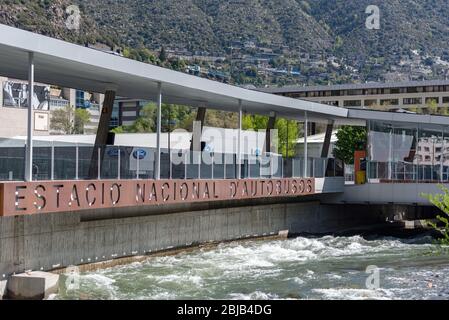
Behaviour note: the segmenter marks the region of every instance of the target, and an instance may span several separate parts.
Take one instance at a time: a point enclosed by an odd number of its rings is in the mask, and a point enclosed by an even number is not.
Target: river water
[[[172,256],[152,257],[145,261],[82,274],[78,280],[79,290],[67,290],[64,284],[55,299],[449,299],[449,250],[435,245],[432,238],[423,236],[407,239],[384,237],[364,238],[360,236],[344,237],[325,236],[320,238],[306,238],[302,237],[285,240],[263,241],[250,241],[221,244],[216,247],[199,249]],[[379,268],[367,273],[367,266],[375,266]],[[378,280],[379,288],[375,289]]]

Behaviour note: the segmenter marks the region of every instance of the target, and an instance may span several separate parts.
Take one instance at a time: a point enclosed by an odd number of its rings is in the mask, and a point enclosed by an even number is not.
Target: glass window
[[[395,106],[399,105],[399,100],[397,99],[383,99],[379,101],[382,106]]]
[[[377,104],[377,100],[373,99],[368,99],[370,100],[365,100],[364,103],[365,106],[373,106]]]
[[[419,179],[423,181],[440,181],[441,179],[442,168],[441,165],[441,151],[443,147],[443,132],[442,128],[438,126],[426,125],[421,125],[419,130],[419,134],[418,143],[423,148],[424,152],[422,152],[423,160],[419,164]],[[440,151],[436,152],[439,147]]]
[[[400,93],[400,89],[398,88],[392,88],[391,90],[391,94],[399,94]]]
[[[348,90],[347,93],[349,95],[363,95],[363,90],[359,89],[351,89],[353,90]]]
[[[438,103],[438,98],[434,97],[429,97],[425,99],[426,103],[426,104],[433,103]]]
[[[360,107],[362,105],[362,101],[360,100],[345,100],[344,102],[344,106],[347,107]]]
[[[415,105],[422,104],[422,98],[404,98],[403,103],[406,105]]]

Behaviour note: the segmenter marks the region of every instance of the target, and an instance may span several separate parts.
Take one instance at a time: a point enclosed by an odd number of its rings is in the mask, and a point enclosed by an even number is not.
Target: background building
[[[18,135],[26,135],[27,129],[28,86],[26,81],[14,80],[2,77],[0,77],[0,137],[12,137]],[[33,122],[34,136],[49,135],[50,100],[50,86],[43,84],[36,84],[35,89],[35,95],[33,99],[34,117]]]
[[[113,111],[110,123],[110,127],[113,128],[120,126],[128,126],[133,124],[141,114],[141,111],[144,106],[149,103],[149,101],[119,97],[116,97],[114,104]]]
[[[34,88],[34,99],[33,97],[34,119],[33,127],[35,136],[47,135],[57,133],[51,131],[50,127],[51,115],[52,111],[70,106],[77,108],[82,108],[88,110],[90,114],[90,120],[84,129],[86,134],[91,134],[96,133],[101,112],[101,108],[104,100],[104,94],[92,93],[69,88],[60,88],[45,84],[41,84],[37,83]],[[28,90],[28,83],[25,81],[0,77],[0,121],[2,124],[0,127],[0,137],[6,138],[26,134],[27,126]]]
[[[269,88],[261,89],[261,91],[272,93],[289,97],[323,103],[335,106],[350,108],[364,108],[373,109],[396,110],[401,109],[410,110],[415,112],[447,114],[449,109],[449,80],[443,80],[439,81],[420,81],[389,83],[376,83],[354,84],[335,85],[325,86],[296,86],[276,88]]]

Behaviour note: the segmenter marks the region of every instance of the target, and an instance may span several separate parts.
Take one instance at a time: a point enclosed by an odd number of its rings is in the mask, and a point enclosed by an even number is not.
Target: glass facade
[[[76,108],[84,108],[85,106],[85,95],[84,91],[77,90],[76,93]]]
[[[440,125],[422,124],[416,123],[412,124],[395,122],[370,121],[368,126],[369,130],[368,157],[368,174],[369,182],[423,182],[432,183],[445,182],[449,181],[449,128]]]

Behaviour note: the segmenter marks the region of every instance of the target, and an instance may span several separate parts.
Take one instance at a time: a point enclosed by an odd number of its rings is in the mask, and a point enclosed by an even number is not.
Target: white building
[[[312,135],[307,137],[308,151],[308,156],[315,158],[321,158],[322,150],[325,138],[325,133],[319,133],[321,134]],[[338,140],[336,135],[338,130],[333,130],[331,138],[331,144],[330,144],[328,157],[333,159],[333,151],[335,147],[335,144]],[[296,150],[296,155],[300,157],[304,155],[304,147],[305,139],[300,137],[297,141]]]

